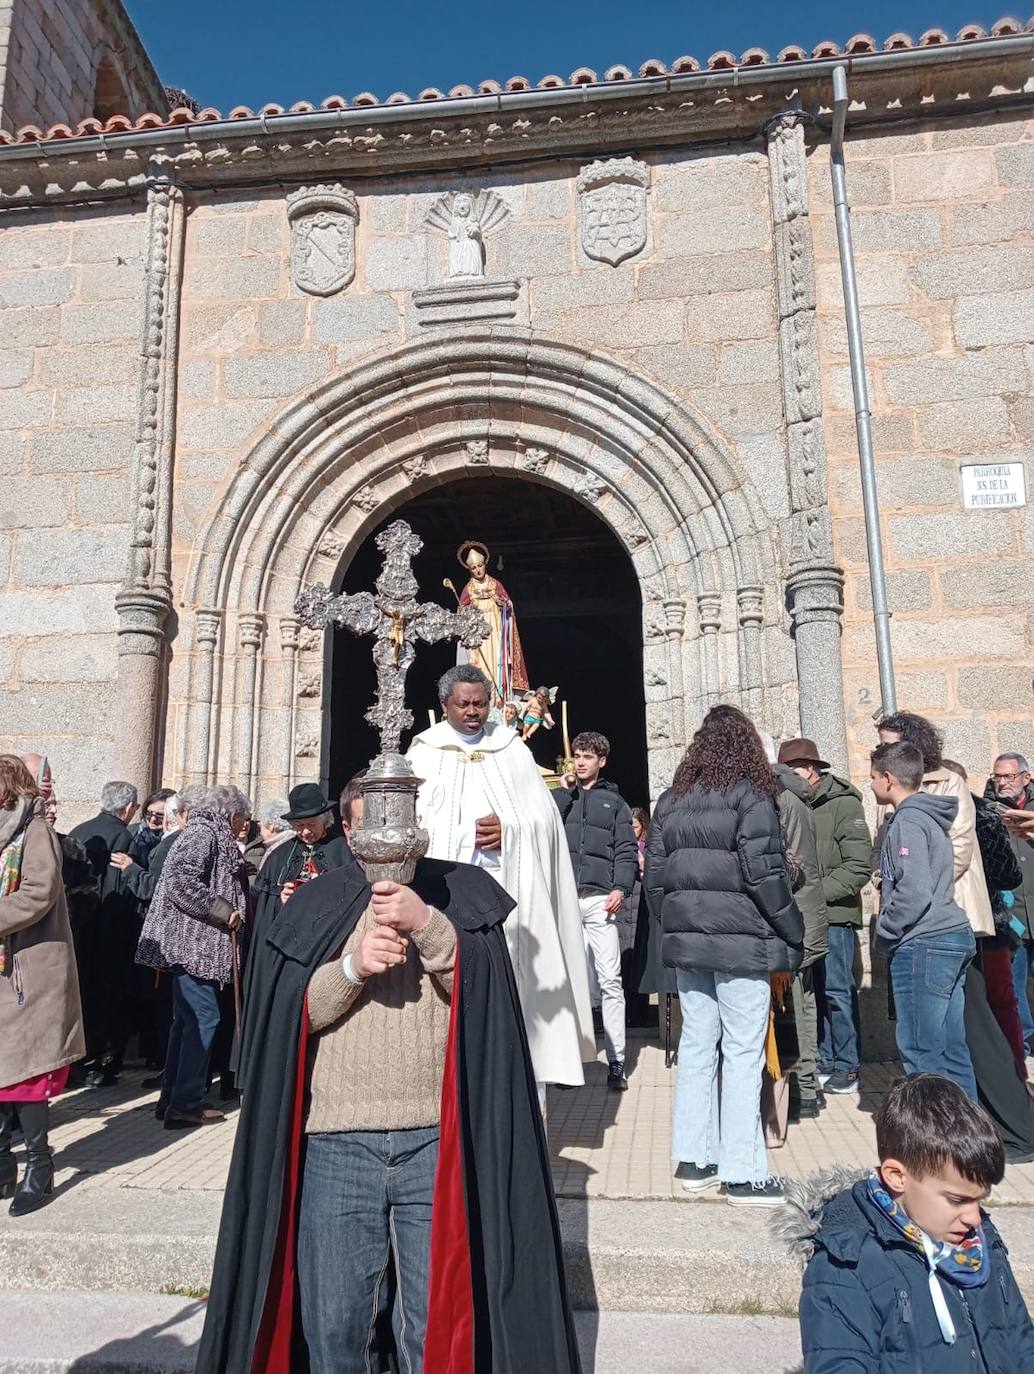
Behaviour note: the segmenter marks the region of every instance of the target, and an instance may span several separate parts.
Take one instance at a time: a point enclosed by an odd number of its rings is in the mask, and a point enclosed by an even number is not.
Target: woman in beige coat
[[[48,1145],[49,1101],[65,1088],[70,1065],[85,1054],[78,977],[62,879],[60,844],[45,818],[39,789],[20,758],[0,754],[0,1199],[14,1195],[10,1215],[22,1216],[42,1206],[53,1192],[53,1157]],[[27,1148],[27,1167],[20,1186],[10,1140],[16,1112]]]

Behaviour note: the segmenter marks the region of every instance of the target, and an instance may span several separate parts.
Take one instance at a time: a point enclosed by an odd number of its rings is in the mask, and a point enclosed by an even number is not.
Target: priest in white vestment
[[[430,832],[429,857],[472,863],[489,871],[518,903],[505,927],[537,1081],[581,1086],[584,1062],[596,1059],[580,908],[568,848],[558,810],[543,781],[529,749],[510,728],[487,720],[492,690],[488,677],[471,664],[450,669],[439,682],[439,694],[447,718],[414,738],[407,758],[421,783],[417,802],[418,822]]]

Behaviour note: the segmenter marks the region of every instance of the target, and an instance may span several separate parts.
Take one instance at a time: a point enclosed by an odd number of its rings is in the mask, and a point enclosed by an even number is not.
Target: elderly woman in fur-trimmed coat
[[[42,1207],[53,1191],[53,1161],[48,1141],[49,1101],[65,1088],[70,1065],[85,1054],[78,976],[62,878],[62,855],[59,841],[46,820],[40,790],[20,758],[0,754],[0,1198],[14,1197],[9,1213],[19,1217]],[[27,1168],[19,1187],[11,1139],[16,1112],[26,1144]]]

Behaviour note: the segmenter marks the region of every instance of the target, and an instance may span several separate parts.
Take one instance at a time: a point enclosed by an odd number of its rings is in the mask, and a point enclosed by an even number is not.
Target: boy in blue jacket
[[[935,1074],[919,1074],[898,1082],[885,1097],[875,1118],[880,1166],[845,1190],[842,1178],[807,1180],[790,1188],[779,1230],[809,1257],[804,1276],[800,1318],[805,1374],[1034,1374],[1034,1328],[1016,1284],[1002,1239],[980,1204],[1004,1173],[1004,1148],[992,1119],[953,1082]]]

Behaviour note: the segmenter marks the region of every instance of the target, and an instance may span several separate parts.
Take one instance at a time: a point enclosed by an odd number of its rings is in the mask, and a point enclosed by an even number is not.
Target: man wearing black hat
[[[815,742],[805,737],[782,742],[778,756],[779,762],[791,768],[811,788],[817,852],[828,919],[828,945],[824,963],[824,1006],[820,1024],[819,1077],[827,1093],[858,1093],[860,1059],[858,994],[854,971],[856,932],[862,925],[861,892],[871,877],[871,841],[860,794],[849,782],[835,775],[821,758]]]
[[[305,883],[323,874],[354,862],[346,839],[333,833],[335,822],[331,804],[317,783],[302,783],[288,793],[288,810],[281,815],[294,832],[294,836],[269,851],[251,887],[255,908],[250,933],[249,944],[252,948],[269,934],[291,896]],[[252,997],[253,967],[249,959],[244,978],[243,1030],[236,1071],[237,1081],[241,1082],[247,1051],[248,1005]]]

